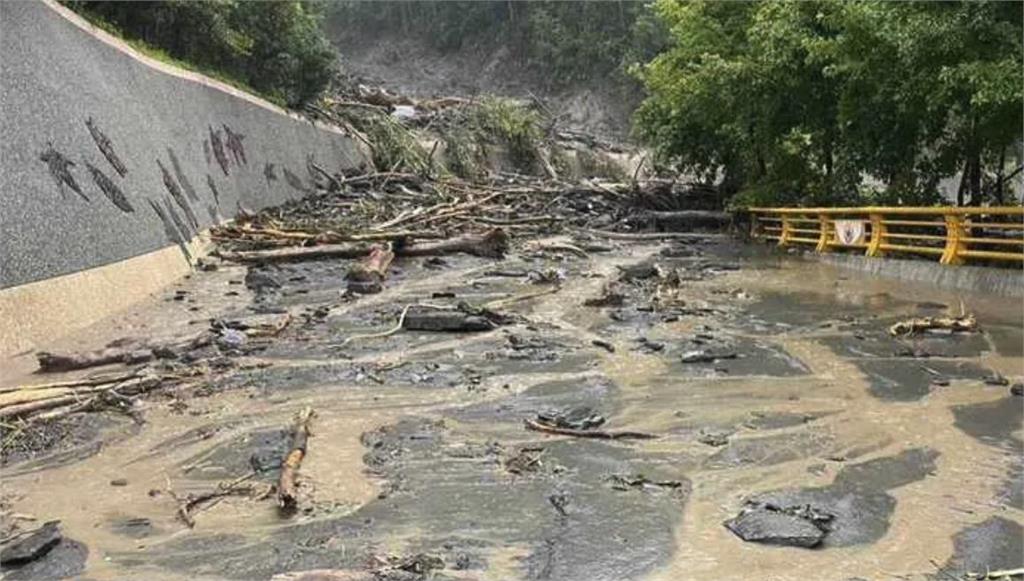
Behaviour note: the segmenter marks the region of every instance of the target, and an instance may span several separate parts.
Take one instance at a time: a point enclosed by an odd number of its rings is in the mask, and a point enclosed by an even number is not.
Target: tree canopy
[[[232,78],[280,102],[295,106],[308,102],[319,96],[333,76],[336,54],[322,31],[323,5],[315,2],[292,0],[257,2],[233,0],[162,0],[146,2],[93,1],[73,1],[67,3],[71,8],[114,26],[123,34],[163,50],[173,57]]]
[[[938,180],[963,171],[962,191],[973,204],[1002,196],[1007,155],[1019,156],[1024,98],[1021,2],[893,2],[873,0],[859,2],[774,0],[752,3],[659,0],[652,8],[669,29],[671,46],[636,71],[650,95],[635,114],[638,134],[655,147],[660,160],[709,179],[721,178],[725,187],[750,203],[852,203],[868,196],[877,201],[929,202],[935,199]]]

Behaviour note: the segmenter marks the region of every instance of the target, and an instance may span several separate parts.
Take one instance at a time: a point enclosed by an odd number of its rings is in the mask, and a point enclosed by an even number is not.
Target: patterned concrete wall
[[[360,165],[362,157],[351,139],[334,128],[319,127],[213,81],[138,57],[50,2],[0,2],[0,289],[120,261],[177,243],[185,253],[184,242],[209,225],[234,216],[239,204],[252,210],[302,196],[312,182],[311,161],[322,167],[336,169]]]

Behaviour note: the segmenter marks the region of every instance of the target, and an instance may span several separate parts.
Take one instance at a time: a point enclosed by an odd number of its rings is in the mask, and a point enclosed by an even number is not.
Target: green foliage
[[[446,168],[457,176],[468,179],[476,179],[482,177],[481,155],[472,131],[462,126],[457,126],[444,134]]]
[[[476,129],[487,137],[495,139],[506,146],[513,164],[518,168],[526,172],[533,171],[540,159],[540,146],[543,135],[540,126],[540,116],[534,111],[511,100],[495,98],[487,98],[474,111]]]
[[[411,132],[397,120],[388,114],[376,114],[361,118],[355,125],[364,132],[371,145],[374,164],[379,171],[395,171],[415,173],[425,175],[430,172],[430,157]]]
[[[967,167],[973,204],[982,201],[985,163],[1000,173],[1005,154],[1022,135],[1022,3],[996,2],[892,2],[873,0],[860,2],[775,0],[755,3],[658,1],[655,12],[670,31],[672,46],[635,71],[651,94],[635,114],[638,134],[654,146],[660,160],[709,179],[723,178],[725,187],[753,203],[854,203],[870,199],[934,201],[937,182]],[[865,191],[862,184],[866,175],[881,181],[882,187]]]
[[[276,101],[297,106],[314,100],[328,84],[335,70],[335,54],[320,28],[323,12],[321,4],[296,0],[278,0],[270,2],[251,2],[231,0],[166,0],[145,2],[89,1],[75,0],[65,4],[92,20],[102,22],[129,40],[144,42],[177,60],[186,62],[203,71],[214,71],[216,76],[232,79],[235,83],[250,87]]]

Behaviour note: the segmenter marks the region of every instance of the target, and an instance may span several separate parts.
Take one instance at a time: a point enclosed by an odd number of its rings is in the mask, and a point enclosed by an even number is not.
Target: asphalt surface
[[[306,163],[310,155],[322,168],[358,166],[360,159],[351,139],[257,105],[217,89],[156,70],[87,33],[41,2],[4,2],[0,4],[0,184],[0,288],[6,288],[107,264],[167,247],[218,220],[235,216],[239,203],[252,210],[300,197],[312,179]],[[179,201],[171,197],[161,165],[179,192]],[[116,157],[113,162],[101,151],[102,133]],[[240,134],[241,147],[231,151],[231,134]],[[221,142],[224,164],[218,161],[216,141]],[[151,201],[161,208],[164,219],[152,208]],[[97,137],[86,123],[91,117]],[[127,172],[121,177],[116,159]]]

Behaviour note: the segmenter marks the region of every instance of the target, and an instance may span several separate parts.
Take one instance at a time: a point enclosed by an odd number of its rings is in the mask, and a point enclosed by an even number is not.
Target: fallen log
[[[502,258],[509,249],[509,238],[506,232],[498,227],[481,234],[468,234],[452,239],[435,242],[399,247],[395,252],[401,256],[429,256],[455,253],[459,252],[481,257],[494,258]]]
[[[0,407],[0,419],[30,415],[36,412],[67,406],[75,406],[83,410],[87,409],[106,393],[113,392],[121,396],[134,395],[148,390],[159,385],[161,381],[160,377],[151,375],[134,378],[124,381],[89,387],[79,390],[73,390],[69,388],[60,388],[49,394],[41,393],[29,400],[16,400],[12,399],[10,404]],[[15,393],[7,395],[19,395]]]
[[[641,432],[625,431],[612,432],[592,429],[580,429],[564,428],[546,425],[533,419],[525,419],[525,424],[528,429],[553,434],[584,438],[617,440],[615,439],[655,439],[659,437],[653,434]]]
[[[176,357],[179,351],[196,349],[208,344],[211,340],[210,335],[205,332],[190,339],[158,343],[128,342],[127,346],[112,347],[95,351],[62,353],[40,352],[36,354],[39,365],[38,373],[69,371],[116,363],[131,364],[140,363],[152,360]]]
[[[388,269],[394,257],[394,253],[389,246],[375,245],[371,249],[368,255],[362,261],[351,266],[346,275],[347,287],[350,292],[361,294],[380,293],[383,289],[383,283],[387,275]]]
[[[932,317],[914,318],[898,322],[892,325],[889,330],[890,335],[897,336],[912,335],[932,329],[944,329],[956,332],[972,332],[977,330],[977,321],[973,314],[956,317]]]
[[[283,509],[293,509],[297,503],[297,492],[296,477],[307,450],[307,445],[310,434],[310,423],[314,414],[312,408],[307,407],[298,414],[292,435],[291,446],[283,461],[279,479],[277,493],[279,506]]]
[[[255,263],[288,262],[337,258],[351,259],[365,257],[373,247],[365,244],[329,244],[319,246],[248,251],[217,251],[217,255],[224,260],[246,264]],[[508,235],[502,229],[493,229],[483,234],[469,234],[452,239],[429,243],[411,244],[396,244],[394,252],[398,256],[434,256],[460,252],[483,257],[500,258],[508,251]]]

